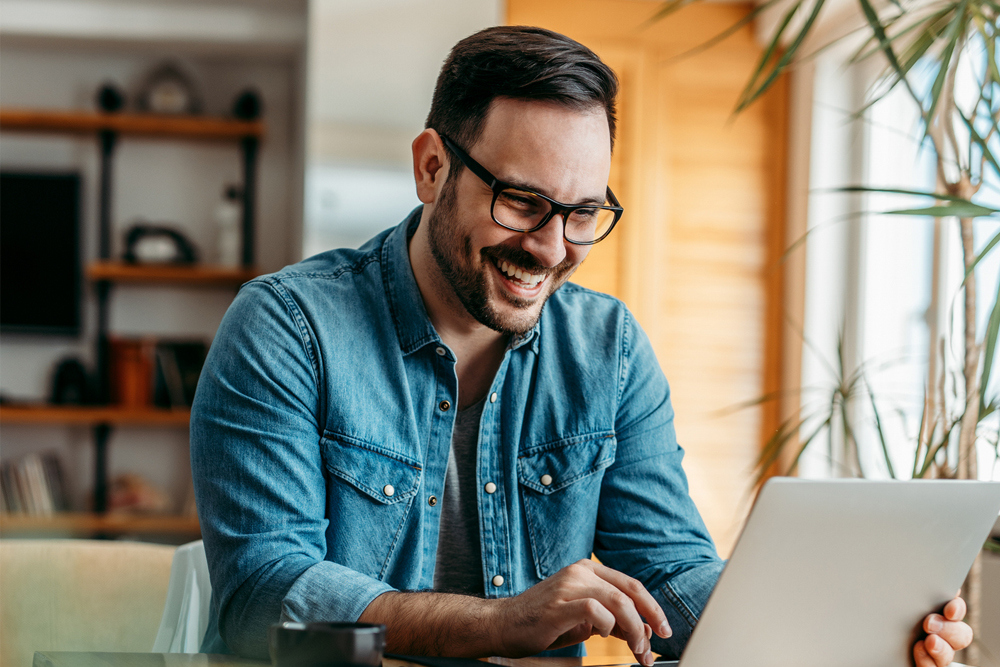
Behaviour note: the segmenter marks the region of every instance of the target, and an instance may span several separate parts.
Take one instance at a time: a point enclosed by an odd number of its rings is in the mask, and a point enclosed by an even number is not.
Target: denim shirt
[[[430,589],[433,585],[440,511],[428,498],[442,494],[458,395],[455,356],[441,340],[428,318],[409,262],[408,243],[420,220],[419,208],[407,220],[356,250],[331,250],[244,285],[223,319],[202,372],[191,416],[191,456],[196,497],[213,588],[213,623],[228,648],[244,656],[267,657],[267,626],[280,620],[354,622],[376,597],[388,591]],[[674,430],[669,388],[645,334],[620,300],[567,283],[551,295],[534,330],[511,340],[491,386],[480,422],[477,474],[483,582],[487,598],[515,596],[567,565],[595,554],[601,562],[640,580],[662,607],[675,633],[669,640],[653,639],[653,650],[674,657],[681,652],[723,566],[689,494]],[[582,644],[559,653],[583,655]]]

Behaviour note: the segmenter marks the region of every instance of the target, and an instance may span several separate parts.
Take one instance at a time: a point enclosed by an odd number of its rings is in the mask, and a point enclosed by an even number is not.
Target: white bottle
[[[231,268],[235,268],[241,265],[241,234],[240,225],[242,214],[240,191],[237,186],[227,185],[223,193],[223,199],[217,207],[215,213],[215,219],[217,227],[217,237],[216,241],[217,261],[220,266]]]

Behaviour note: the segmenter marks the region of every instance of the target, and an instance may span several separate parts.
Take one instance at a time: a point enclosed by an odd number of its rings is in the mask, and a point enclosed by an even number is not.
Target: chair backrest
[[[154,641],[166,598],[174,547],[129,542],[76,540],[0,540],[0,667],[29,667],[35,651],[109,651],[148,652]]]
[[[207,559],[203,542],[200,540],[177,547],[171,567],[168,592],[159,629],[152,650],[156,653],[198,653],[209,621],[211,593]]]

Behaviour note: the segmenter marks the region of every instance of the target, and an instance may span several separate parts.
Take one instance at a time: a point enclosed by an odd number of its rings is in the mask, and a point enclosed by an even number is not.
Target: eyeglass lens
[[[494,200],[493,213],[495,220],[505,227],[518,230],[533,230],[552,212],[552,204],[533,193],[511,188],[501,190]],[[584,207],[565,212],[564,226],[566,238],[572,241],[583,242],[591,242],[604,236],[615,222],[615,211],[596,207]],[[605,202],[605,206],[611,206],[611,202]]]

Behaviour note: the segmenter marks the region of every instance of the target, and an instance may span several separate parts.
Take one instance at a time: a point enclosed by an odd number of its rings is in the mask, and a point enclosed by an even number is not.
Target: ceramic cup
[[[332,623],[328,622],[306,623],[284,622],[269,627],[269,651],[273,667],[380,667],[385,645],[385,625],[354,623]]]

